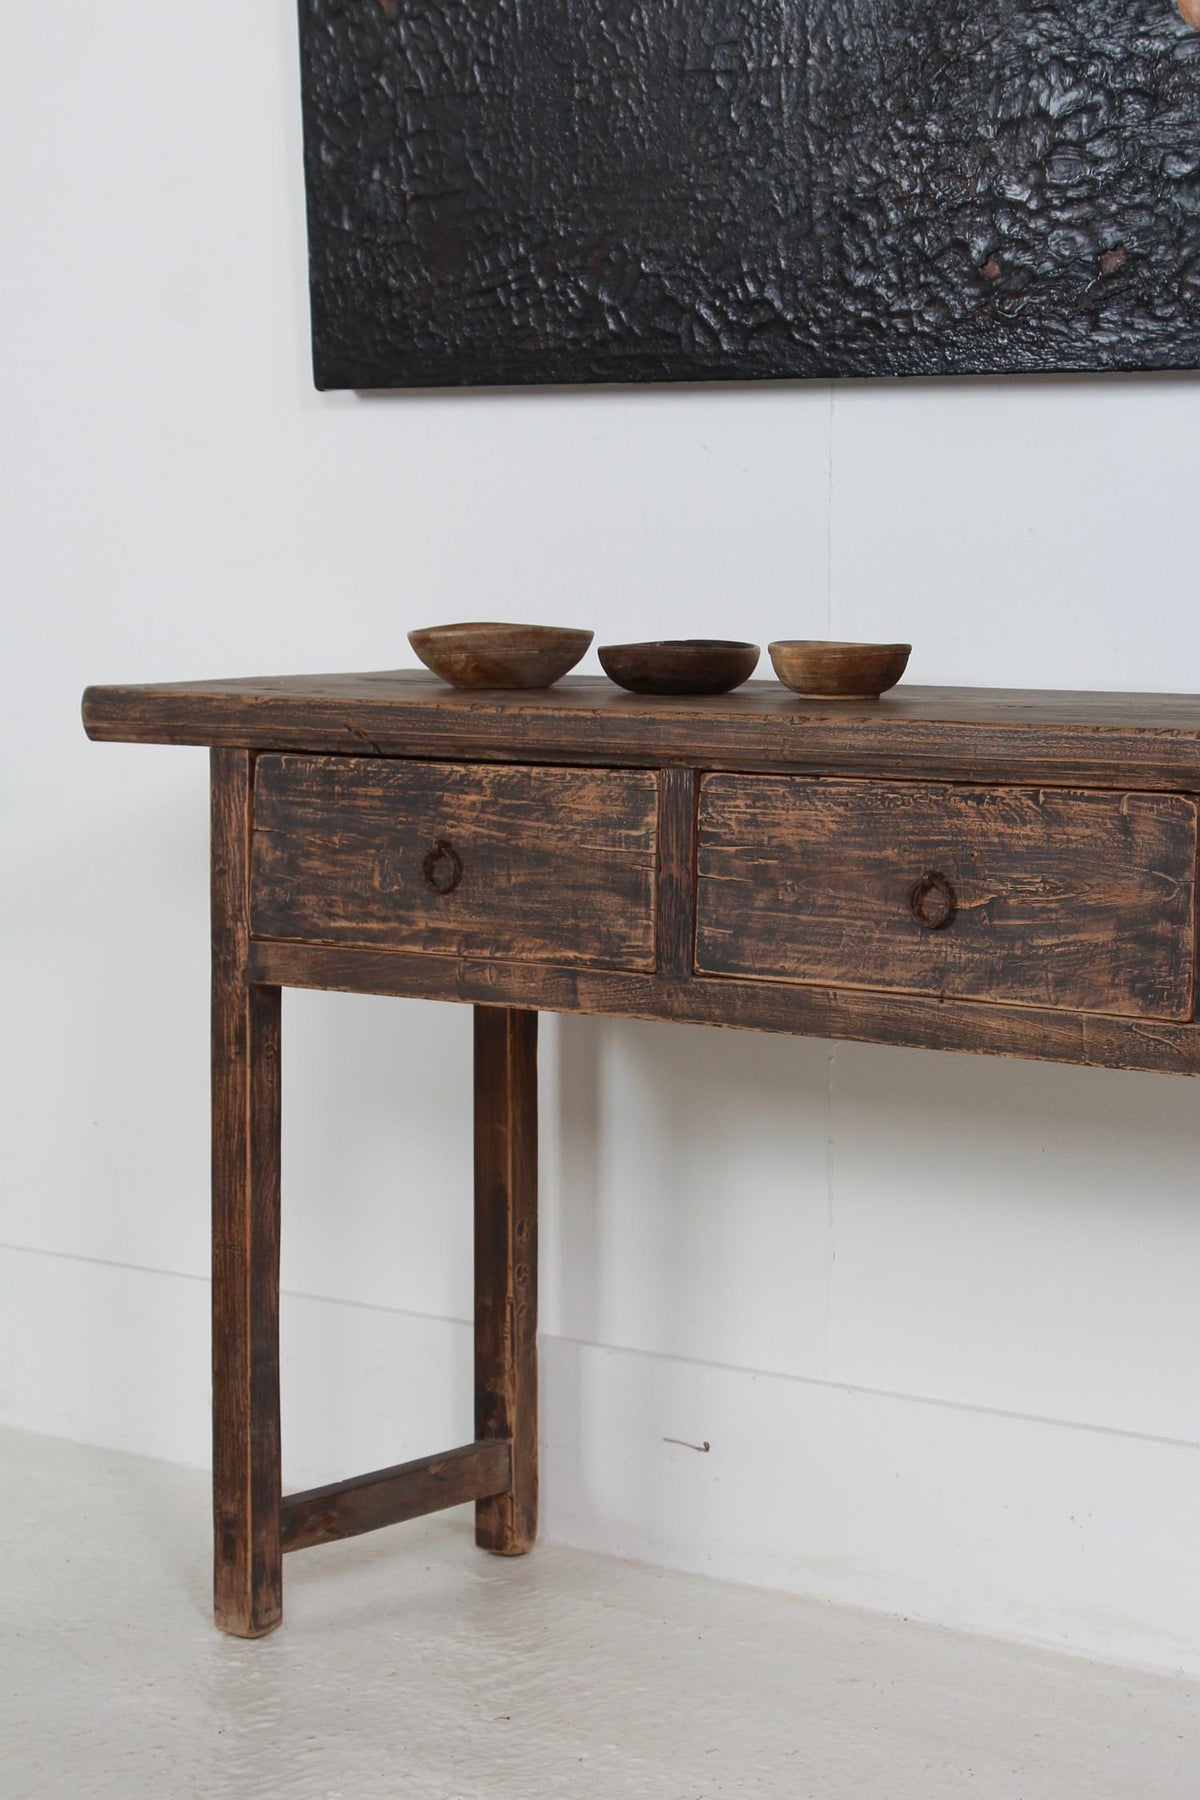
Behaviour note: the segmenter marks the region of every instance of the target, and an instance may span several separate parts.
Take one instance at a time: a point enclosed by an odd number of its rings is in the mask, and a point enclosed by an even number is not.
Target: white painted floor
[[[287,1558],[285,1626],[257,1644],[225,1639],[209,1625],[207,1478],[193,1471],[23,1434],[0,1434],[3,1545],[0,1791],[5,1800],[107,1796],[143,1800],[666,1800],[777,1796],[792,1800],[1193,1800],[1200,1794],[1200,1702],[1188,1684],[546,1546],[514,1562],[476,1552],[466,1511]]]

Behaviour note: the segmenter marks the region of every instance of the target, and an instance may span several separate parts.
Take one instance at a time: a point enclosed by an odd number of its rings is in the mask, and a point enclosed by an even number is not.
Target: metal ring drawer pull
[[[941,930],[951,925],[957,913],[957,900],[953,887],[943,874],[930,870],[912,888],[909,895],[909,907],[917,923],[927,930]]]
[[[438,839],[424,859],[422,867],[426,882],[437,893],[443,895],[450,893],[461,883],[464,871],[462,859],[447,839]]]

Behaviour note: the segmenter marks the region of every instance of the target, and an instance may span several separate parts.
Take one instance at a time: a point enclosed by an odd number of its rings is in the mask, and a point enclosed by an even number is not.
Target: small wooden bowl
[[[409,631],[408,640],[421,661],[434,673],[458,689],[544,689],[550,687],[580,661],[592,642],[593,631],[493,622],[465,622]]]
[[[911,644],[876,644],[813,640],[781,640],[769,644],[769,654],[779,681],[802,697],[853,700],[874,700],[901,680],[911,653]]]
[[[739,641],[697,639],[663,641],[600,647],[597,656],[610,679],[626,690],[640,694],[675,695],[723,694],[732,691],[750,678],[761,656],[761,646]]]

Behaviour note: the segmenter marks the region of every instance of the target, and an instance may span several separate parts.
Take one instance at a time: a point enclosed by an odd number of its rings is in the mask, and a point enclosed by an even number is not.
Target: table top
[[[725,696],[651,697],[630,695],[602,677],[568,677],[550,689],[534,691],[456,691],[425,671],[406,670],[250,678],[88,688],[82,716],[89,736],[100,740],[516,762],[528,760],[651,766],[670,763],[738,769],[941,775],[949,779],[1025,779],[1195,791],[1200,788],[1200,696],[900,685],[876,702],[802,700],[775,681],[754,681]]]

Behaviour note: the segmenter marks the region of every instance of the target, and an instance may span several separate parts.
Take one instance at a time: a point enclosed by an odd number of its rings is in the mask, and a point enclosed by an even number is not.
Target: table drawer
[[[700,972],[1175,1019],[1192,1017],[1197,826],[1195,801],[1171,795],[713,775],[700,785],[696,965]]]
[[[657,827],[657,778],[652,772],[447,764],[361,758],[263,755],[256,768],[251,879],[251,930],[258,937],[631,970],[654,969],[654,891]]]

